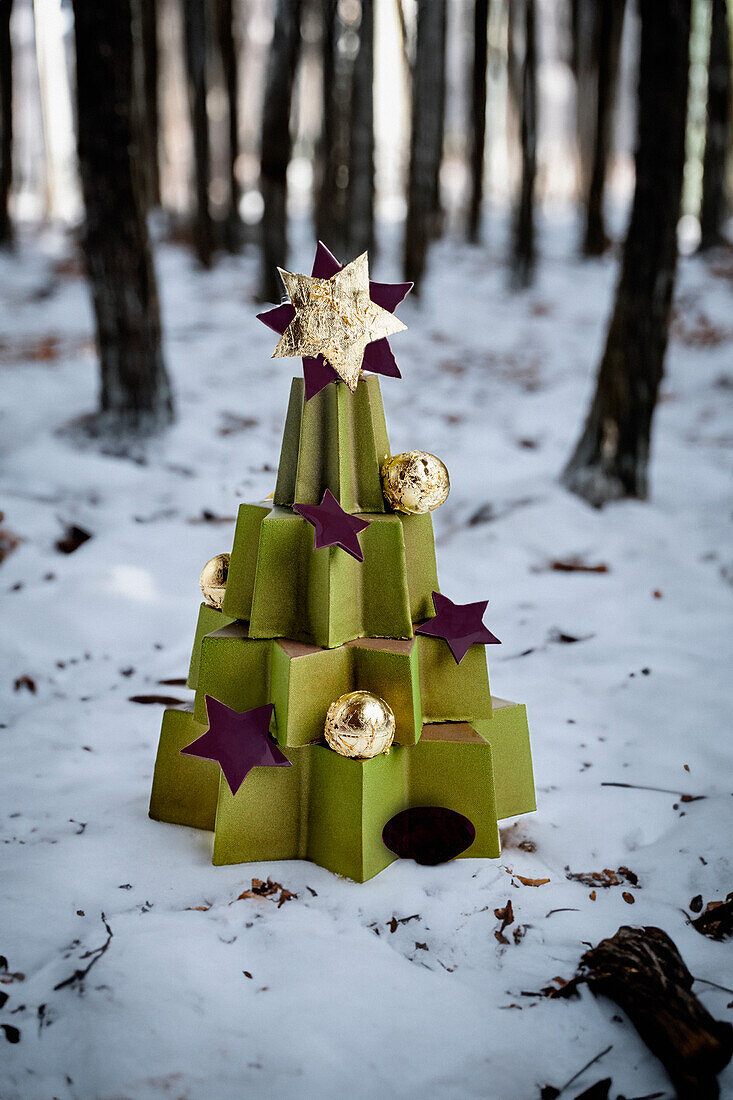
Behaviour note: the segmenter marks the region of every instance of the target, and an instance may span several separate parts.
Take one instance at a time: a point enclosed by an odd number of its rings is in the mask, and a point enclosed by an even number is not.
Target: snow
[[[17,1045],[1,1039],[0,1094],[12,1098],[303,1097],[537,1097],[542,1083],[562,1085],[606,1046],[613,1048],[562,1095],[574,1096],[603,1076],[613,1077],[612,1095],[672,1094],[664,1071],[612,1003],[588,994],[564,1002],[525,994],[572,975],[583,949],[626,923],[658,925],[670,934],[697,980],[694,990],[715,1017],[731,1020],[730,978],[730,946],[706,939],[686,922],[691,897],[723,898],[731,888],[731,499],[733,463],[730,278],[693,258],[682,261],[668,371],[655,425],[650,503],[624,502],[596,513],[558,486],[557,476],[582,423],[610,307],[616,259],[584,264],[573,258],[576,226],[557,214],[543,226],[537,286],[525,294],[509,294],[500,223],[492,221],[480,249],[449,239],[435,246],[425,293],[399,310],[410,330],[393,339],[404,381],[382,383],[393,451],[422,447],[443,457],[452,473],[452,495],[435,517],[442,590],[459,602],[490,597],[488,624],[504,642],[489,655],[494,694],[528,703],[540,809],[506,828],[501,861],[462,860],[433,869],[400,862],[359,886],[303,862],[213,868],[208,834],[149,821],[146,810],[162,709],[127,701],[139,693],[190,694],[160,681],[185,675],[196,616],[200,565],[230,546],[238,501],[263,499],[273,487],[292,364],[270,360],[273,336],[255,320],[256,256],[225,260],[205,275],[182,249],[163,244],[157,252],[168,358],[178,400],[177,426],[132,461],[81,448],[62,428],[95,405],[96,374],[86,287],[67,262],[71,246],[59,235],[26,232],[15,255],[0,257],[2,386],[2,524],[24,540],[2,565],[3,634],[0,786],[3,826],[0,951],[8,961],[0,1023],[20,1028]],[[591,890],[564,873],[631,867],[640,885]],[[269,898],[236,900],[253,879],[270,875],[298,896],[279,907]],[[70,556],[56,553],[53,543],[72,522],[94,536]],[[379,278],[396,277],[397,241],[388,236],[373,268]],[[312,248],[306,226],[296,226],[292,267],[308,271]],[[507,946],[497,943],[495,910],[511,899],[516,917]],[[56,989],[107,940],[102,913],[113,935],[84,981]],[[557,572],[549,563],[575,556],[608,572]],[[540,887],[524,886],[516,876],[551,879]],[[677,794],[602,784],[631,783]],[[733,1068],[720,1081],[733,1096]],[[481,507],[492,519],[470,523]]]

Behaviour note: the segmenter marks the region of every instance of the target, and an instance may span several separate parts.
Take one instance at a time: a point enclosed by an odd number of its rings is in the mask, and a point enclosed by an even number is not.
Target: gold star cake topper
[[[278,269],[295,313],[271,357],[323,357],[344,381],[352,392],[356,390],[361,373],[364,350],[368,344],[404,330],[406,326],[391,313],[370,300],[368,256],[365,252],[328,279],[317,278]]]

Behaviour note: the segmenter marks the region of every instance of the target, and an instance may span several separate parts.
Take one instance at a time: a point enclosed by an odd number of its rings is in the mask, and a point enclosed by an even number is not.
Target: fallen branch
[[[681,1100],[704,1097],[714,1100],[719,1094],[716,1076],[733,1057],[733,1026],[714,1019],[692,992],[693,979],[673,942],[666,933],[656,927],[636,928],[622,926],[615,935],[602,941],[583,955],[575,978],[553,995],[566,997],[575,992],[580,984],[587,984],[592,991],[609,997],[626,1013],[651,1051],[660,1059],[670,1077]]]

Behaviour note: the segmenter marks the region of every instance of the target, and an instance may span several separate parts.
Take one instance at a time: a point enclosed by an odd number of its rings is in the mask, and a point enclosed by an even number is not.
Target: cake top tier
[[[381,486],[380,469],[390,452],[378,377],[372,375],[363,377],[355,393],[340,383],[328,385],[310,400],[306,400],[304,380],[299,378],[293,380],[284,432],[274,499],[276,506],[291,507],[294,503],[319,505],[327,488],[344,510],[351,513],[382,513],[387,510]]]

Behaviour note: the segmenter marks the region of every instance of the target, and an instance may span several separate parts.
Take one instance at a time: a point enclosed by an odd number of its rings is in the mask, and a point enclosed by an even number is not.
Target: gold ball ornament
[[[200,584],[205,603],[212,608],[221,610],[225,594],[230,560],[230,553],[223,553],[215,556],[206,563],[201,573]]]
[[[350,758],[368,759],[389,751],[395,732],[395,720],[393,712],[387,703],[377,695],[361,690],[346,693],[330,705],[325,721],[324,734],[329,747],[341,755]]]
[[[447,468],[441,460],[428,452],[411,451],[390,457],[384,464],[381,471],[383,492],[386,500],[393,510],[409,514],[422,514],[436,509],[446,501],[450,488],[450,482]]]

